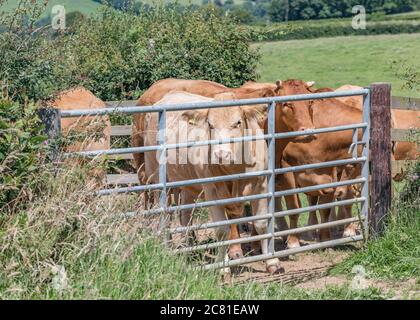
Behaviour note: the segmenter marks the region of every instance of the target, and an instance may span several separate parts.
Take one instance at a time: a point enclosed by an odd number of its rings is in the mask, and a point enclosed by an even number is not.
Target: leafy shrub
[[[39,3],[34,4],[28,0],[20,0],[18,9],[8,14],[0,13],[0,26],[3,30],[0,34],[0,59],[2,62],[0,65],[0,86],[10,99],[22,101],[29,99],[34,101],[49,97],[58,91],[69,88],[74,82],[73,78],[64,67],[63,61],[64,57],[60,55],[62,50],[56,50],[60,47],[58,44],[65,44],[59,34],[53,39],[50,29],[38,27],[36,23],[39,19],[46,6]]]
[[[259,55],[248,46],[249,37],[247,31],[238,27],[230,18],[218,16],[211,7],[198,10],[188,10],[181,11],[165,7],[155,7],[136,16],[128,12],[122,12],[107,8],[80,26],[72,39],[72,45],[66,55],[72,57],[68,62],[69,68],[87,87],[104,100],[135,97],[157,80],[170,77],[213,80],[231,86],[236,86],[256,77],[255,70]]]
[[[0,33],[0,84],[10,97],[18,98],[22,101],[27,97],[34,100],[42,99],[52,96],[55,92],[82,84],[103,100],[111,100],[135,98],[157,80],[170,77],[213,80],[230,86],[236,86],[256,78],[256,67],[259,57],[258,53],[248,45],[250,37],[248,30],[238,26],[231,17],[223,16],[213,7],[205,7],[197,10],[189,8],[179,8],[175,5],[151,7],[136,14],[132,11],[121,11],[105,6],[90,18],[75,16],[75,22],[64,32],[56,32],[48,28],[35,27],[42,11],[40,6],[38,16],[33,16],[32,9],[28,0],[20,0],[28,4],[8,17],[0,20],[0,25],[7,26],[5,32]]]
[[[17,199],[24,203],[31,198],[34,192],[37,192],[43,171],[43,156],[45,136],[43,134],[43,125],[37,116],[34,105],[25,105],[7,100],[0,100],[0,209],[5,210],[5,206],[12,207],[16,205]]]

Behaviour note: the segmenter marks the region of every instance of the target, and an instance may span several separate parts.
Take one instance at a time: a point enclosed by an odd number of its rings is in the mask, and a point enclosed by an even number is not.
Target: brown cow
[[[395,129],[420,129],[420,111],[408,110],[391,109],[391,127]],[[395,146],[393,151],[395,160],[415,160],[419,157],[419,153],[417,144],[413,142],[408,142],[394,142]],[[360,95],[355,97],[349,97],[337,98],[345,103],[362,110],[363,106],[363,99]],[[335,90],[338,91],[342,91],[362,89],[362,87],[351,85],[345,85]]]
[[[349,158],[348,150],[352,142],[352,130],[332,133],[318,134],[316,138],[308,143],[290,142],[283,152],[282,167],[287,167]],[[335,99],[324,99],[320,100],[316,100],[312,103],[314,122],[317,128],[350,124],[360,123],[362,118],[362,114],[360,110],[349,106]],[[290,189],[302,186],[330,183],[336,181],[338,176],[343,174],[343,170],[347,170],[347,167],[341,168],[330,168],[310,170],[302,172],[282,174],[281,189]],[[345,187],[338,190],[332,188],[329,190],[320,190],[310,196],[322,196],[320,202],[323,203],[330,202],[336,197],[340,198],[346,196]],[[284,197],[289,210],[301,207],[298,195]],[[290,235],[287,241],[289,247],[295,247],[299,246],[299,237],[296,235]],[[330,231],[327,229],[322,229],[320,234],[321,242],[330,238]],[[297,228],[298,216],[293,214],[290,218],[290,228]],[[326,223],[329,217],[329,209],[321,211],[321,222]],[[358,174],[358,170],[351,170],[352,174],[345,174],[344,177],[352,176],[351,179]],[[362,137],[359,131],[359,139]],[[333,170],[337,170],[336,174]]]
[[[413,129],[420,129],[420,111],[407,110],[391,109],[392,115],[391,122],[392,120],[392,127],[396,129],[404,129],[408,130]],[[395,160],[414,160],[418,159],[419,155],[418,145],[414,142],[396,142],[394,153]]]
[[[88,135],[82,141],[78,141],[71,144],[66,148],[66,152],[90,151],[110,149],[110,137],[111,125],[109,117],[91,117],[69,118],[65,118],[61,119],[61,126],[64,137],[70,133],[84,133]],[[83,87],[78,87],[58,93],[54,100],[48,102],[46,105],[64,110],[96,109],[105,107],[105,103],[88,90]],[[91,173],[97,183],[103,182],[105,172],[99,168]],[[98,137],[98,130],[100,134]]]
[[[391,109],[392,121],[392,128],[405,129],[419,128],[420,126],[419,112],[415,111],[405,110]],[[394,142],[395,145],[393,153],[393,157],[397,160],[416,160],[419,155],[418,149],[415,143],[409,142]],[[342,97],[337,99],[348,105],[362,110],[363,106],[363,96],[356,96],[354,97]],[[339,208],[338,219],[342,219],[351,217],[352,205],[348,205]],[[351,187],[343,187],[339,192],[337,188],[336,194],[339,193],[342,199],[349,199],[353,198],[353,191]],[[343,236],[348,237],[356,235],[356,224],[350,224],[344,229]],[[334,90],[337,91],[357,90],[362,89],[362,87],[351,85],[346,85]],[[308,225],[313,225],[318,223],[316,213],[311,212],[308,219]],[[318,197],[308,197],[308,201],[310,205],[314,205],[318,203]],[[399,174],[393,178],[397,180],[401,175]],[[342,176],[340,180],[345,180],[347,176]],[[352,170],[355,170],[354,166],[352,166]],[[332,214],[335,210],[331,210]],[[321,89],[316,92],[321,92]]]
[[[256,106],[221,108],[168,112],[166,118],[167,144],[214,139],[221,139],[253,134],[254,135],[261,131],[258,118],[267,111],[267,105],[258,105]],[[258,143],[254,141],[249,143],[249,148],[233,148],[232,144],[215,145],[209,153],[209,146],[197,147],[188,149],[182,148],[174,150],[168,152],[167,165],[167,175],[168,181],[176,181],[194,179],[263,170],[266,166],[265,156],[266,142]],[[206,200],[216,200],[250,194],[251,190],[256,193],[267,193],[267,180],[264,176],[255,179],[187,186],[181,188],[181,203],[193,201],[191,195],[197,197],[203,189]],[[171,92],[166,95],[155,105],[212,101],[212,99],[184,92]],[[228,217],[241,217],[243,210],[242,205],[233,204],[223,206],[219,205],[210,207],[211,216],[214,221],[224,220]],[[156,145],[157,115],[154,113],[145,115],[144,124],[144,131],[142,136],[145,146]],[[155,152],[147,152],[145,156],[145,172],[153,182],[157,182],[158,163]],[[264,214],[267,210],[267,199],[250,202],[255,214]],[[279,259],[268,259],[266,263],[268,271],[272,273],[279,270]],[[229,237],[230,228],[226,226],[218,228],[216,234],[219,241]],[[254,224],[259,235],[267,232],[267,220],[260,220]],[[225,259],[226,247],[220,249],[217,258],[217,263]],[[267,253],[267,240],[262,240],[263,253]],[[250,161],[239,161],[244,149],[244,156]],[[190,196],[189,201],[182,196]],[[223,95],[222,99],[230,98]]]

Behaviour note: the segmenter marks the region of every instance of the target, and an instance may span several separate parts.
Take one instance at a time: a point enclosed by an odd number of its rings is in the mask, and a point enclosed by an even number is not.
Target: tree
[[[288,8],[288,0],[273,0],[269,8],[268,13],[272,22],[278,22],[286,20],[285,18],[286,14],[286,11],[288,14],[288,10],[286,10],[286,5]],[[287,1],[287,6],[286,4]]]

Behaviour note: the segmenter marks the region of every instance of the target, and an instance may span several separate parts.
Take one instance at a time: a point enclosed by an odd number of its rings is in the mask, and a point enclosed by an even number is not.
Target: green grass
[[[304,79],[308,81],[316,81],[318,87],[331,87],[336,88],[345,84],[351,84],[365,86],[375,82],[391,82],[393,87],[393,95],[420,97],[420,93],[403,88],[404,81],[397,78],[396,73],[392,66],[394,60],[398,64],[404,61],[414,66],[420,65],[418,54],[420,50],[420,34],[402,34],[400,35],[391,35],[348,37],[327,38],[270,42],[256,44],[252,46],[260,48],[262,55],[262,61],[258,71],[262,77],[258,81],[274,81],[278,79],[286,79],[293,78]]]
[[[317,289],[306,290],[279,283],[263,284],[250,281],[244,284],[224,284],[218,271],[207,271],[195,269],[187,257],[174,254],[173,249],[165,249],[152,234],[153,230],[153,222],[142,218],[116,219],[116,213],[128,211],[138,200],[138,195],[99,198],[91,196],[91,190],[86,180],[86,171],[65,169],[62,174],[50,177],[42,193],[29,203],[27,208],[12,213],[2,212],[0,216],[0,299],[225,299],[377,299],[388,298],[388,294],[372,287],[365,290],[356,291],[351,289],[348,284]]]
[[[400,191],[393,203],[393,214],[389,220],[384,235],[367,243],[364,249],[355,253],[343,263],[334,268],[333,273],[347,273],[356,265],[362,265],[371,276],[378,278],[395,279],[399,280],[413,278],[420,284],[420,249],[419,245],[420,241],[420,202],[419,193],[420,181],[405,182],[403,186],[399,186]],[[417,162],[415,167],[412,168],[413,172],[420,172],[420,162]]]

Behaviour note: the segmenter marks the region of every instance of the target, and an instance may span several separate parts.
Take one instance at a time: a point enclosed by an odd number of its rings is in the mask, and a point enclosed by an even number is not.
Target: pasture
[[[252,44],[259,49],[262,55],[261,63],[258,69],[260,76],[259,82],[272,81],[291,78],[304,79],[308,81],[316,80],[319,87],[331,87],[336,88],[345,84],[352,84],[365,86],[373,82],[391,82],[393,95],[400,96],[420,97],[420,91],[414,91],[403,87],[404,81],[398,78],[397,74],[401,63],[419,66],[420,34],[402,34],[396,35],[325,38],[306,40],[297,40]]]

